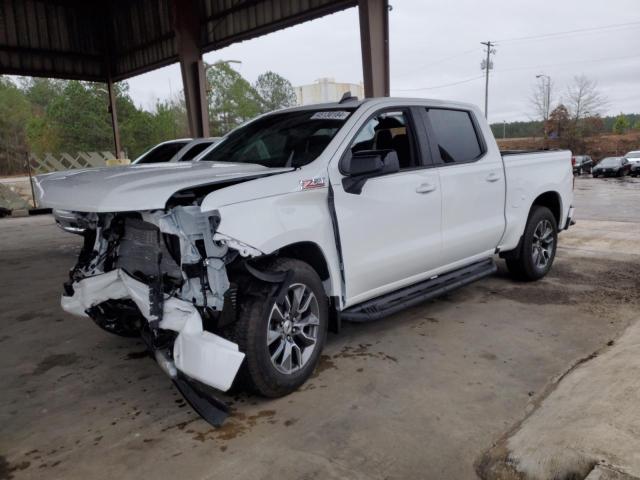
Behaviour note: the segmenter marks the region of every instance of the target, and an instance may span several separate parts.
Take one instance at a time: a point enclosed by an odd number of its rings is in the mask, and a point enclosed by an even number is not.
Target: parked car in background
[[[160,143],[142,154],[133,161],[132,164],[153,163],[169,162],[179,151],[194,139],[189,138],[172,140]]]
[[[193,160],[201,153],[219,140],[219,137],[209,137],[205,138],[189,139],[190,138],[172,140],[160,143],[143,154],[131,163],[135,164],[142,164],[189,161]]]
[[[583,172],[590,173],[593,165],[593,161],[591,157],[587,155],[576,155],[572,157],[573,170],[574,174],[581,175]]]
[[[631,166],[628,160],[624,157],[606,157],[599,162],[596,166],[592,168],[592,173],[594,178],[601,176],[605,177],[608,176],[616,176],[621,177],[630,173]]]
[[[635,177],[640,176],[640,149],[635,151],[631,151],[625,154],[624,156],[629,162],[631,166],[630,171],[631,176]]]

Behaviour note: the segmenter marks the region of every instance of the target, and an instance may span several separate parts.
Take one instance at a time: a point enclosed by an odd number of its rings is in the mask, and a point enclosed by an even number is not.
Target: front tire
[[[295,391],[311,376],[318,362],[326,339],[328,322],[328,302],[321,280],[315,270],[306,263],[295,259],[277,258],[267,267],[269,271],[292,272],[291,279],[281,286],[286,294],[279,305],[273,295],[274,285],[253,280],[247,287],[248,293],[241,301],[238,318],[232,336],[245,356],[239,377],[243,387],[267,397],[280,397]]]
[[[557,223],[555,217],[547,207],[539,206],[534,206],[529,216],[523,237],[515,256],[506,259],[507,266],[511,274],[516,278],[527,281],[534,281],[543,278],[550,270],[554,260],[557,247]]]

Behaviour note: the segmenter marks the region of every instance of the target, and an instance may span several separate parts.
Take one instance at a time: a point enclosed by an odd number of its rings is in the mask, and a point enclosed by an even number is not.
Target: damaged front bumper
[[[230,388],[244,358],[244,354],[238,350],[238,345],[212,333],[203,330],[202,318],[195,306],[181,299],[170,297],[163,302],[162,320],[157,324],[160,329],[178,332],[173,344],[172,359],[163,356],[162,368],[165,372],[170,373],[173,367],[187,376],[219,390],[226,391]],[[86,311],[108,300],[131,299],[146,319],[152,322],[150,299],[151,295],[149,286],[135,279],[119,268],[106,273],[86,278],[73,284],[73,295],[63,296],[61,302],[62,308],[71,314],[88,317]]]
[[[65,212],[64,226],[72,225],[86,240],[76,265],[72,270],[61,301],[62,308],[71,314],[92,318],[100,327],[117,334],[127,336],[141,335],[162,369],[168,374],[189,402],[205,419],[215,424],[223,417],[215,406],[220,404],[208,393],[202,393],[203,386],[226,392],[231,387],[244,358],[237,344],[224,338],[230,325],[235,321],[237,285],[231,285],[227,273],[243,257],[260,256],[262,252],[217,232],[220,218],[217,212],[202,212],[198,206],[177,206],[167,211],[91,214]]]

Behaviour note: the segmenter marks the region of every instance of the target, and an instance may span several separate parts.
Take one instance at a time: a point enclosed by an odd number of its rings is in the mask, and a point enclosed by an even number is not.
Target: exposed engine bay
[[[168,211],[112,213],[84,213],[56,211],[56,220],[63,229],[83,234],[83,248],[66,284],[61,302],[64,310],[75,315],[91,317],[102,329],[124,336],[141,336],[165,372],[175,380],[181,375],[223,392],[230,388],[244,357],[236,344],[224,338],[225,329],[235,321],[238,284],[229,282],[228,271],[237,271],[237,278],[248,275],[244,262],[246,257],[257,256],[262,253],[216,232],[221,219],[217,211],[202,212],[198,205],[176,206]]]

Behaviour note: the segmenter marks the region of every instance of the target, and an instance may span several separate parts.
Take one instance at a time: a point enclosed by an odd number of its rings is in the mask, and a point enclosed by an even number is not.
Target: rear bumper
[[[172,367],[186,376],[221,391],[226,391],[230,388],[244,358],[244,354],[239,351],[238,345],[203,329],[201,316],[195,306],[183,300],[169,296],[163,303],[162,320],[158,323],[159,328],[174,331],[178,333],[173,345],[172,359],[158,360],[163,370],[171,376]],[[61,297],[61,305],[64,310],[75,315],[87,317],[86,310],[107,300],[130,299],[134,302],[146,320],[150,322],[158,320],[151,314],[150,295],[150,288],[127,274],[123,270],[117,269],[106,273],[86,278],[73,284],[73,295]]]

